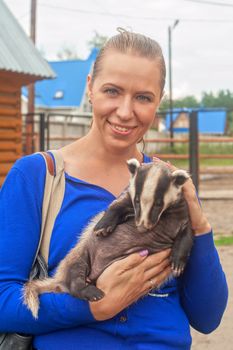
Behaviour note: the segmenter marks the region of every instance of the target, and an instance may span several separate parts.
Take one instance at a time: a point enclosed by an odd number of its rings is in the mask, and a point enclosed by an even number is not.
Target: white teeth
[[[122,127],[114,125],[114,127],[115,129],[120,131],[123,132],[127,132],[129,129]]]

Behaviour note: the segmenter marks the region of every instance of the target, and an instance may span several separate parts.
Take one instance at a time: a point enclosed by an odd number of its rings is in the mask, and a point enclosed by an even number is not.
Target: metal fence
[[[199,136],[198,127],[198,111],[194,111],[188,112],[189,120],[189,132],[181,136],[174,133],[172,129],[173,125],[170,123],[170,130],[163,131],[159,131],[159,120],[165,118],[166,112],[158,114],[152,127],[145,136],[145,152],[151,155],[156,155],[165,160],[184,159],[188,160],[188,167],[194,183],[198,191],[199,184],[200,164],[200,159],[207,158],[225,158],[232,159],[233,164],[233,154],[200,154],[199,146],[201,142],[205,142],[212,143],[216,142],[221,143],[233,143],[233,138],[227,137],[209,135],[208,137]],[[32,118],[28,118],[28,115],[23,115],[23,150],[25,154],[34,152],[40,150],[46,150],[60,147],[73,141],[87,133],[91,125],[91,114],[82,114],[76,115],[52,113],[35,113]],[[174,145],[179,143],[188,145],[187,152],[183,154],[176,154],[174,151]],[[33,120],[33,124],[29,129],[27,125],[29,120]],[[167,145],[168,153],[164,153],[163,149],[163,145]],[[31,130],[30,134],[27,130]]]

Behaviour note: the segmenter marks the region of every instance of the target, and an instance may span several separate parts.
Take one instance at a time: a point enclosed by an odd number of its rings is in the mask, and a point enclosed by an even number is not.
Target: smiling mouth
[[[108,122],[112,129],[114,131],[121,134],[128,134],[132,132],[132,130],[136,127],[128,127],[122,126]]]

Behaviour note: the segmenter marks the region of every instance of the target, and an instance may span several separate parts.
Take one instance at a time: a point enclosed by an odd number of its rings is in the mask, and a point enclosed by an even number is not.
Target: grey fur
[[[148,249],[149,254],[161,251],[167,248],[171,248],[171,264],[174,275],[179,276],[183,271],[191,249],[193,238],[187,206],[182,194],[182,186],[189,177],[185,171],[178,171],[174,174],[165,166],[159,163],[152,163],[140,165],[137,161],[131,159],[128,163],[129,169],[132,175],[129,189],[113,202],[105,213],[101,213],[95,217],[83,233],[80,241],[67,255],[61,262],[54,277],[43,280],[34,280],[27,283],[24,288],[24,302],[32,312],[34,317],[38,318],[39,302],[38,295],[45,292],[67,292],[76,297],[91,301],[100,300],[105,294],[95,286],[95,282],[104,269],[115,261],[121,259],[134,252]],[[140,194],[136,187],[140,188]],[[142,214],[147,211],[147,215]]]

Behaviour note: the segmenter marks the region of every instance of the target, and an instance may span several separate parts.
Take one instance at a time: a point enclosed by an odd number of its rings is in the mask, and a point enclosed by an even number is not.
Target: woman
[[[20,160],[13,166],[1,190],[0,213],[1,236],[0,245],[0,331],[28,333],[34,334],[34,348],[39,349],[107,349],[157,349],[161,350],[181,349],[188,350],[191,344],[190,325],[202,332],[207,333],[213,331],[219,324],[226,305],[227,295],[227,288],[225,279],[214,244],[210,225],[200,207],[191,180],[184,186],[184,194],[188,203],[195,240],[194,246],[184,274],[180,279],[171,279],[159,290],[148,292],[165,281],[170,274],[169,257],[169,250],[148,256],[146,251],[139,252],[113,264],[104,271],[97,281],[97,286],[105,291],[105,297],[97,302],[88,303],[65,294],[46,293],[41,296],[39,316],[38,320],[33,319],[31,314],[22,303],[21,295],[23,283],[27,281],[37,246],[40,231],[41,213],[45,173],[44,162],[40,155],[31,155]],[[66,185],[64,200],[53,229],[49,254],[49,275],[53,274],[59,262],[76,242],[77,238],[92,216],[106,208],[128,186],[129,174],[126,164],[126,159],[135,158],[142,162],[149,162],[149,158],[137,149],[137,145],[151,125],[163,94],[165,79],[165,66],[161,49],[156,42],[142,35],[126,32],[122,32],[109,40],[101,51],[95,63],[92,76],[88,76],[88,91],[93,110],[93,122],[89,134],[60,150],[65,163]]]

